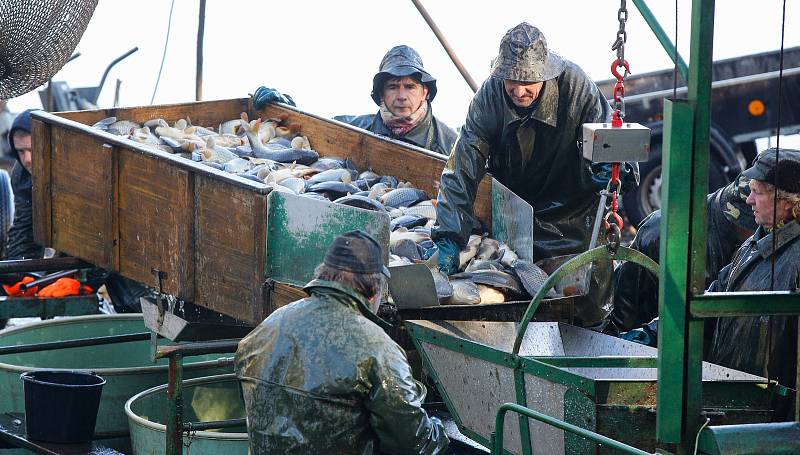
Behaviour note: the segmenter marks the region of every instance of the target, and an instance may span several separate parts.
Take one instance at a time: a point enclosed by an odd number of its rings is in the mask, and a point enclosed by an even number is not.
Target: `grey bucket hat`
[[[437,93],[436,79],[425,70],[422,60],[418,53],[411,47],[404,45],[400,45],[394,47],[387,52],[383,58],[379,66],[379,71],[373,78],[373,85],[371,96],[376,104],[380,106],[381,100],[381,96],[385,79],[389,77],[399,77],[410,76],[414,74],[419,74],[421,82],[427,86],[428,90],[428,101],[432,101]]]
[[[800,193],[800,151],[792,149],[780,149],[779,155],[776,148],[770,148],[760,153],[756,158],[752,166],[744,171],[742,174],[753,179],[766,182],[776,186],[779,189],[792,193]]]
[[[566,66],[563,59],[555,53],[548,50],[546,39],[539,29],[527,23],[523,22],[507,32],[501,40],[498,56],[492,61],[491,76],[503,80],[511,80],[523,82],[540,82],[552,79],[561,74]]]

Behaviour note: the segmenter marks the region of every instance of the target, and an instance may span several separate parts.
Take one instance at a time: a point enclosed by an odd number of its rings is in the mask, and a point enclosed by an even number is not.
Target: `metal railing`
[[[491,437],[492,441],[491,453],[494,454],[502,455],[504,451],[503,444],[503,438],[504,422],[506,413],[510,411],[515,412],[521,415],[544,423],[562,430],[567,431],[592,441],[596,443],[619,451],[626,454],[637,455],[654,455],[644,451],[583,428],[574,425],[528,408],[512,403],[506,403],[501,405],[496,415],[495,430]]]

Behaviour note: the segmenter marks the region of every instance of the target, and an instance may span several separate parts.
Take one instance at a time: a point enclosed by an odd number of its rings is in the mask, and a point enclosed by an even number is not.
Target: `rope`
[[[167,29],[164,47],[161,61],[156,81],[150,103],[152,105],[157,91],[161,76],[164,64],[168,46],[170,36],[171,28],[171,22],[175,1],[176,0],[172,0],[169,13]]]

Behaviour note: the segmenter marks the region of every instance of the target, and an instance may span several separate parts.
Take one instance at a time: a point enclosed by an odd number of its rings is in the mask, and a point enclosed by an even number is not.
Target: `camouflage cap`
[[[375,103],[380,105],[384,82],[386,78],[393,77],[403,77],[418,74],[421,82],[427,86],[428,90],[428,101],[432,101],[437,92],[436,79],[425,70],[422,60],[418,53],[411,47],[404,45],[400,45],[392,48],[385,54],[379,66],[379,70],[373,78],[373,85],[371,96]]]
[[[548,51],[546,39],[539,29],[527,23],[523,22],[507,32],[501,40],[498,56],[492,61],[491,76],[499,79],[526,82],[540,82],[552,79],[561,74],[566,66],[563,59],[555,53]]]
[[[743,172],[744,175],[753,179],[766,182],[776,186],[778,189],[793,193],[800,194],[800,151],[792,149],[781,149],[771,148],[761,152],[756,158],[752,166]]]
[[[718,195],[719,208],[728,221],[742,228],[753,231],[757,228],[752,209],[746,202],[750,192],[749,181],[750,179],[743,174],[739,174],[735,180],[721,189]]]
[[[364,231],[357,230],[345,233],[335,238],[325,255],[324,264],[336,269],[363,274],[381,273],[390,278],[390,272],[383,262],[381,247],[375,239]]]

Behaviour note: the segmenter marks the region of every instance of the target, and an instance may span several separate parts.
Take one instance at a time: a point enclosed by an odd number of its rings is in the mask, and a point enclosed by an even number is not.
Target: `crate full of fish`
[[[443,156],[283,105],[270,105],[258,113],[252,109],[248,98],[172,105],[58,113],[36,112],[33,123],[35,233],[37,241],[209,309],[249,324],[258,323],[269,311],[286,302],[276,301],[270,290],[275,282],[298,286],[310,279],[332,238],[348,230],[363,229],[379,238],[389,261],[391,228],[420,231],[427,235],[435,219],[436,185],[446,160]],[[506,213],[515,200],[512,194],[497,195],[499,185],[488,176],[480,183],[475,211],[488,232],[493,231],[493,213]],[[531,238],[525,222],[492,233],[524,256]]]

